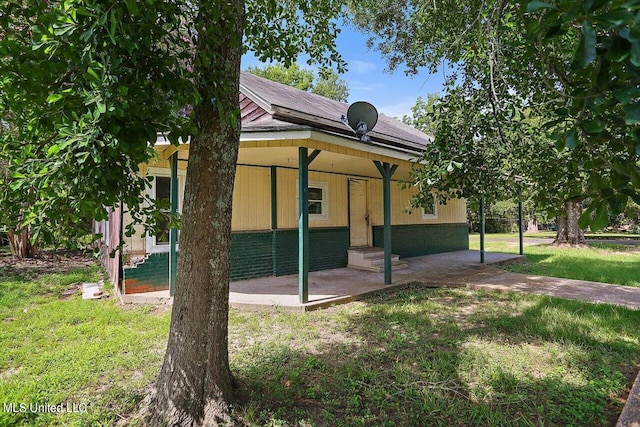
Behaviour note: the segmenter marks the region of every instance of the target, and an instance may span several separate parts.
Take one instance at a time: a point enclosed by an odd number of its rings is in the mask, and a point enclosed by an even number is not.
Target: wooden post
[[[271,179],[271,229],[276,231],[278,222],[277,219],[277,167],[272,165],[270,169]]]
[[[383,231],[384,241],[384,270],[385,284],[392,284],[392,275],[391,256],[392,252],[391,231],[391,185],[390,187],[391,178],[397,169],[398,165],[389,166],[391,165],[385,161],[382,165],[379,161],[374,161],[375,166],[377,167],[383,179],[383,203],[384,225]]]
[[[298,179],[299,219],[298,223],[299,237],[299,300],[301,304],[308,303],[308,286],[309,264],[309,230],[308,207],[308,149],[305,147],[299,147],[299,175]]]
[[[479,201],[479,217],[480,225],[479,223],[480,241],[480,262],[483,263],[485,262],[485,229],[484,206],[484,199],[482,196]]]
[[[519,254],[522,255],[524,254],[523,237],[523,212],[522,203],[520,199],[518,202],[518,217],[519,239]]]
[[[177,230],[175,227],[171,227],[169,231],[169,244],[170,248],[169,253],[169,290],[170,296],[174,296],[177,273]],[[177,213],[178,201],[178,153],[177,151],[171,156],[170,171],[170,192],[171,214],[174,215]]]

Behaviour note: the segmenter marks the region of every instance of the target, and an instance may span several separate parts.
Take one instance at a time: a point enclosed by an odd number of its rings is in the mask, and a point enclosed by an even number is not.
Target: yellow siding
[[[347,226],[347,176],[317,172],[309,172],[309,181],[327,182],[328,200],[328,216],[327,220],[309,220],[310,227],[330,227]],[[297,207],[297,186],[298,170],[284,169],[278,169],[277,184],[278,208],[278,228],[297,228],[298,224]]]
[[[146,250],[146,239],[143,237],[141,237],[144,230],[143,225],[138,225],[134,227],[135,233],[131,237],[127,237],[124,233],[126,230],[126,226],[132,222],[130,215],[125,208],[123,214],[123,232],[124,248],[123,253],[127,254],[136,255],[144,255]]]
[[[232,231],[259,230],[268,230],[271,226],[271,222],[270,169],[262,167],[238,166],[236,172],[233,200]]]
[[[466,205],[464,200],[457,199],[448,201],[446,205],[441,204],[437,206],[437,218],[431,219],[422,219],[422,209],[410,209],[411,206],[410,201],[412,196],[416,194],[417,190],[413,187],[403,189],[400,183],[392,180],[391,187],[391,217],[393,225],[424,224],[455,223],[464,223],[467,221],[466,216]],[[383,225],[384,221],[383,214],[383,187],[381,179],[370,180],[370,190],[371,226],[378,226]]]

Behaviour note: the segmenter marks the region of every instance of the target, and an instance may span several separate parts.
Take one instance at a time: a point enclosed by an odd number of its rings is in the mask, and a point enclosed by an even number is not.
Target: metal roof
[[[351,130],[340,120],[342,115],[346,115],[349,105],[289,86],[260,77],[243,71],[240,80],[240,91],[269,114],[269,118],[263,118],[255,122],[243,122],[242,127],[243,132],[263,131],[278,131],[297,128],[295,125],[303,125],[322,131],[357,139]],[[430,141],[431,137],[393,118],[380,114],[376,125],[368,134],[371,140],[368,144],[394,149],[403,152],[420,153]]]

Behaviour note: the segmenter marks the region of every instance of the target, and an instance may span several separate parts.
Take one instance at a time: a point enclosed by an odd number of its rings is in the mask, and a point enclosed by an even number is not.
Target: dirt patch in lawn
[[[97,261],[90,255],[82,252],[66,251],[41,251],[38,255],[32,258],[21,258],[13,256],[10,254],[0,254],[0,277],[19,277],[24,280],[34,280],[45,274],[69,272],[74,269],[88,267],[95,265]]]

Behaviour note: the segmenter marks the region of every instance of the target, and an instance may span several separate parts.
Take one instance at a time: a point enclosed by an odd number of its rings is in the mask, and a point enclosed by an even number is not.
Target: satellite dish
[[[370,139],[367,134],[376,124],[378,119],[378,113],[376,109],[372,104],[363,101],[359,101],[350,105],[347,112],[346,121],[343,115],[343,122],[353,129],[357,137],[364,142],[368,142]]]

